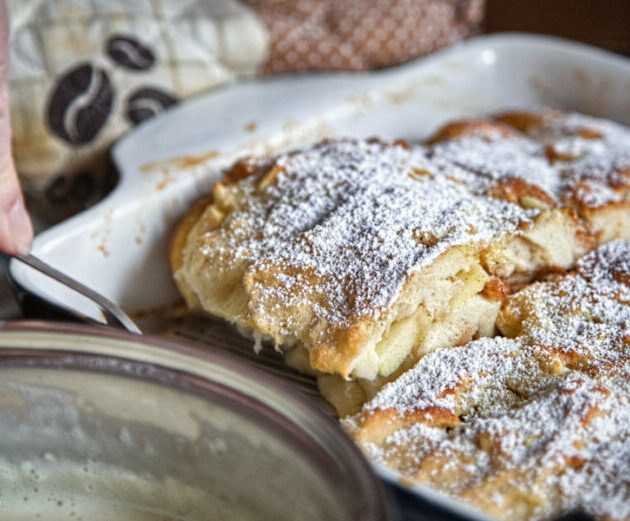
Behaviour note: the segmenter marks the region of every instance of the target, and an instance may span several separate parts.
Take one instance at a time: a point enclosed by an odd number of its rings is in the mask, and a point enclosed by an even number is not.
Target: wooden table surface
[[[520,31],[547,34],[579,41],[630,56],[630,0],[486,0],[485,32]]]

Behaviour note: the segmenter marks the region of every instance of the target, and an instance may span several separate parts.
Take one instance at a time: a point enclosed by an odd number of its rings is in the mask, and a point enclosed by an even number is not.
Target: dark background
[[[630,0],[486,0],[486,15],[485,28],[486,32],[517,31],[547,34],[579,41],[607,49],[621,54],[630,55]]]

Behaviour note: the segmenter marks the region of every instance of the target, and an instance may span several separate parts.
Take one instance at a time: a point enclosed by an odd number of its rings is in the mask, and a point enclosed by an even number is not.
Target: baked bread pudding
[[[189,308],[226,320],[257,341],[271,341],[291,366],[316,376],[323,396],[334,406],[346,427],[369,456],[397,470],[409,480],[434,486],[503,518],[538,519],[581,505],[570,492],[581,478],[593,492],[600,482],[619,490],[621,505],[626,502],[622,468],[605,459],[626,443],[620,415],[625,414],[625,349],[630,333],[624,336],[627,244],[614,240],[630,238],[630,130],[609,121],[547,109],[448,123],[425,142],[335,139],[271,158],[245,158],[228,170],[209,196],[194,205],[175,230],[169,258],[176,283]]]
[[[198,204],[180,224],[171,249],[171,263],[177,284],[189,307],[230,321],[257,338],[269,338],[286,353],[290,365],[318,374],[322,391],[342,414],[353,412],[383,384],[438,347],[461,345],[476,337],[494,335],[496,315],[507,293],[542,273],[571,267],[576,258],[603,241],[630,235],[628,179],[630,133],[625,128],[606,121],[548,110],[537,113],[509,113],[493,119],[457,122],[444,126],[427,144],[387,143],[375,140],[333,140],[271,159],[244,159],[227,172],[209,199]]]
[[[356,414],[342,420],[345,427],[370,458],[398,471],[412,483],[423,483],[457,497],[498,518],[516,520],[548,519],[576,508],[604,520],[630,519],[630,243],[616,240],[581,258],[575,271],[532,284],[509,297],[496,322],[503,336],[479,339],[458,347],[437,349],[395,380],[387,384]]]

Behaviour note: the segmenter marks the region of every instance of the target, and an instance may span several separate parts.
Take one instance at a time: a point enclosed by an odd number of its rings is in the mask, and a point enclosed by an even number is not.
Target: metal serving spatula
[[[107,325],[123,329],[129,332],[137,334],[142,334],[141,330],[129,316],[117,305],[102,295],[53,267],[31,254],[13,256],[13,258],[44,274],[68,288],[84,296],[98,306]]]

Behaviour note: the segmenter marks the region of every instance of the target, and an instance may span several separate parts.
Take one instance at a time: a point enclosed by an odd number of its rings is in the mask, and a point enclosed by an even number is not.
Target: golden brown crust
[[[480,294],[486,298],[493,301],[499,302],[502,304],[504,303],[510,291],[509,286],[503,282],[499,277],[493,277],[488,280]]]
[[[358,322],[345,329],[338,331],[333,335],[329,342],[316,344],[310,351],[309,359],[311,366],[319,371],[326,373],[338,373],[344,378],[349,378],[352,368],[352,363],[356,358],[365,342],[366,334],[363,322]]]
[[[534,129],[540,128],[549,113],[545,111],[545,112],[512,111],[508,111],[495,115],[494,119],[507,125],[525,134],[529,133]]]
[[[257,174],[264,168],[264,162],[262,162],[256,158],[246,157],[235,162],[234,165],[224,172],[222,179],[222,182],[225,186],[236,183],[242,180]]]
[[[360,426],[354,433],[358,440],[369,443],[380,443],[393,433],[408,426],[416,424],[422,424],[437,428],[453,428],[460,425],[460,419],[452,411],[442,407],[431,406],[406,412],[402,414],[394,408],[378,409],[373,411],[361,413],[355,421],[356,426]]]
[[[459,138],[466,136],[476,136],[493,138],[500,137],[512,137],[517,134],[513,129],[503,123],[486,119],[478,119],[474,120],[462,120],[449,123],[443,126],[427,140],[427,144],[431,145],[443,141]]]
[[[213,195],[206,195],[196,200],[185,214],[177,223],[171,236],[168,259],[170,268],[173,273],[177,272],[181,268],[182,264],[181,253],[186,243],[188,235],[195,224],[204,212],[214,201]],[[253,158],[247,157],[237,161],[227,170],[223,174],[221,183],[217,183],[214,188],[225,186],[236,183],[260,172],[261,168],[261,162]]]
[[[520,132],[530,136],[542,133],[557,128],[562,125],[565,115],[562,111],[554,109],[544,109],[539,111],[512,111],[500,113],[494,116],[495,120],[503,123],[515,129]],[[602,132],[585,122],[582,124],[570,127],[562,128],[562,134],[567,136],[578,137],[584,139],[598,139],[604,136]],[[550,151],[551,159],[556,151]]]
[[[170,268],[172,273],[176,273],[182,266],[182,252],[186,243],[190,231],[205,210],[207,206],[211,204],[214,199],[210,196],[206,196],[199,199],[193,204],[189,210],[177,223],[171,236],[168,259]]]
[[[496,198],[501,199],[526,207],[538,207],[551,208],[557,205],[554,198],[543,189],[522,179],[513,177],[501,180],[493,184],[488,191],[488,195]]]

